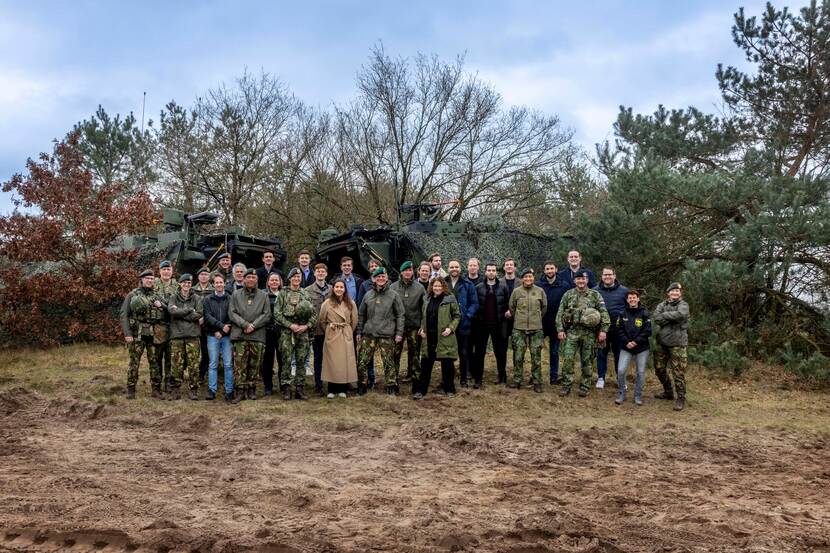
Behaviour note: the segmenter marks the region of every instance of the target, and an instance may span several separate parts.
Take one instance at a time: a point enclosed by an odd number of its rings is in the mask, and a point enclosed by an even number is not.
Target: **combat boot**
[[[673,391],[670,389],[665,389],[661,392],[658,392],[654,394],[655,399],[668,400],[674,400],[675,398]]]
[[[685,397],[682,396],[678,396],[678,397],[673,408],[676,411],[682,411],[685,407]]]
[[[215,400],[216,396],[216,394],[214,391],[208,390],[205,397],[205,400],[210,401],[211,401]]]
[[[290,388],[290,386],[286,384],[282,386],[283,400],[287,401],[292,399]]]
[[[517,389],[517,390],[521,388],[521,383],[517,382],[515,382],[509,385],[510,388]]]
[[[190,396],[189,394],[190,400],[197,401],[198,399],[198,390],[196,389],[190,389]]]
[[[136,395],[136,391],[135,386],[128,386],[126,392],[126,399],[135,399]]]
[[[580,386],[578,394],[581,398],[587,397],[589,393],[589,389],[588,389],[584,387]]]
[[[248,388],[247,393],[247,399],[250,400],[255,400],[257,399],[256,388],[255,386],[252,386]]]
[[[535,383],[537,384],[533,384],[533,391],[536,393],[543,393],[542,387],[541,384]]]
[[[237,404],[244,400],[245,398],[245,393],[241,390],[239,388],[235,388],[233,394],[232,404]]]
[[[303,400],[307,399],[305,395],[304,394],[304,386],[302,385],[296,385],[295,387],[294,398],[298,400]]]
[[[366,394],[367,393],[367,389],[366,385],[362,383],[358,383],[357,390],[357,394],[358,396],[362,396]]]
[[[562,397],[567,396],[569,395],[571,391],[571,387],[569,386],[563,386],[558,394]]]
[[[163,399],[162,393],[159,385],[153,385],[151,393],[151,397],[155,399]]]

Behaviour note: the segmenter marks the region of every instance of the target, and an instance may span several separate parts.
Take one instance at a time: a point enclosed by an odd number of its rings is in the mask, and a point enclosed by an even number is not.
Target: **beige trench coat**
[[[321,379],[326,382],[342,384],[358,381],[353,335],[358,321],[358,311],[353,302],[350,309],[344,304],[338,304],[328,299],[322,304],[318,323],[325,333],[325,338],[323,350],[322,373]]]

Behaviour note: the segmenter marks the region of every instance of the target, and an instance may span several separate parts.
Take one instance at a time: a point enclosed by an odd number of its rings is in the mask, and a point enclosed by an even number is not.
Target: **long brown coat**
[[[322,367],[322,380],[326,382],[342,384],[358,381],[353,337],[358,321],[358,310],[352,301],[351,310],[344,303],[339,304],[328,299],[322,304],[318,323],[325,333]]]

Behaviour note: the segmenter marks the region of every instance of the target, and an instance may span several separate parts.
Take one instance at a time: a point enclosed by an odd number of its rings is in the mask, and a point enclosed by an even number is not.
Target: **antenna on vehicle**
[[[144,126],[145,115],[146,97],[146,92],[147,91],[143,92],[142,110],[141,121],[141,131],[143,134]]]

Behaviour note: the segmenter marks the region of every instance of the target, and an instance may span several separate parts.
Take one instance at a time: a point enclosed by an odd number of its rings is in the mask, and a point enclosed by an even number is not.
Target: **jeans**
[[[620,336],[614,327],[610,327],[606,337],[606,347],[602,348],[597,348],[597,377],[604,379],[606,376],[608,365],[608,354],[610,350],[613,355],[615,363],[615,367],[619,366],[620,362],[621,347]]]
[[[224,367],[224,385],[226,394],[232,394],[234,389],[233,366],[233,354],[231,341],[229,336],[223,336],[220,340],[213,335],[208,335],[207,342],[210,360],[208,374],[208,389],[216,394],[218,376],[217,371],[218,369],[220,350]]]
[[[560,342],[558,338],[558,334],[554,333],[549,337],[549,373],[550,383],[553,384],[557,382],[559,370],[559,350]]]
[[[649,349],[633,355],[628,350],[621,350],[617,367],[617,378],[620,397],[625,398],[625,384],[627,368],[632,358],[636,361],[636,382],[634,395],[635,399],[641,399],[645,381],[645,374],[647,362],[649,355]]]

